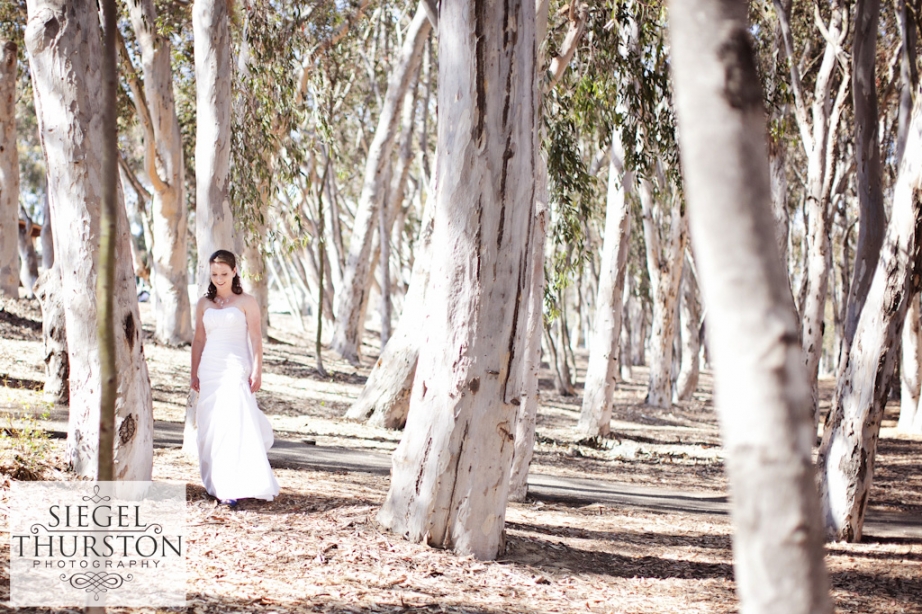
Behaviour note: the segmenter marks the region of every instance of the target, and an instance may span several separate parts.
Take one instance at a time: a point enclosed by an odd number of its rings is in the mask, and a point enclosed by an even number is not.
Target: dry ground
[[[200,485],[196,466],[174,448],[155,450],[154,478],[186,481],[189,517],[189,612],[443,612],[488,613],[521,612],[727,613],[739,611],[734,591],[730,518],[718,514],[666,513],[626,507],[534,499],[509,506],[506,519],[507,549],[499,561],[484,563],[405,541],[377,529],[374,515],[388,488],[387,478],[371,473],[322,472],[276,467],[283,494],[273,503],[243,502],[235,512],[216,506]],[[722,493],[726,487],[708,374],[704,376],[694,400],[663,411],[643,405],[645,370],[636,367],[633,380],[619,390],[613,425],[615,437],[599,449],[576,444],[573,431],[580,399],[555,395],[547,371],[544,375],[534,472],[685,491]],[[361,387],[379,350],[370,336],[363,367],[356,369],[325,352],[324,362],[332,377],[320,379],[314,367],[313,343],[284,314],[272,314],[271,341],[266,345],[264,390],[257,396],[280,438],[309,439],[318,444],[393,450],[400,434],[339,420]],[[867,536],[864,544],[830,544],[827,559],[837,611],[857,614],[922,612],[922,545],[918,539]],[[7,427],[49,409],[35,390],[43,381],[39,310],[31,302],[0,302],[0,418]],[[873,497],[874,510],[922,515],[922,440],[895,436],[891,403],[881,438]],[[157,420],[181,421],[187,397],[189,350],[160,347],[145,340]],[[0,494],[5,500],[11,473],[25,464],[45,479],[67,479],[60,462],[61,441],[30,437],[3,438],[0,453]],[[4,568],[0,599],[8,593],[8,571]],[[832,384],[824,381],[823,392],[827,406]],[[586,354],[578,354],[581,380]]]

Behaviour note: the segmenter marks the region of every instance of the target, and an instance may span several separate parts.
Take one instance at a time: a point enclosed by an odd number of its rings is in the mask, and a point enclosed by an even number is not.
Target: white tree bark
[[[370,146],[365,168],[362,190],[353,226],[342,286],[336,296],[336,325],[332,346],[339,354],[351,362],[357,362],[360,357],[361,337],[364,330],[364,309],[370,276],[372,241],[379,211],[389,186],[390,173],[386,172],[399,130],[401,109],[408,88],[420,65],[424,44],[431,29],[424,7],[420,4],[412,21],[397,60],[391,71],[374,138]]]
[[[670,203],[655,202],[652,186],[646,179],[640,182],[640,198],[642,207],[646,257],[651,286],[653,306],[652,327],[650,345],[650,367],[647,403],[656,407],[670,407],[673,396],[673,351],[677,325],[676,313],[683,262],[683,255],[687,242],[687,222],[684,209],[675,196],[668,196]],[[665,241],[660,240],[660,225],[667,225]],[[669,220],[662,220],[667,214]]]
[[[40,241],[42,252],[42,266],[44,270],[48,270],[54,265],[54,258],[53,237],[50,206],[49,200],[46,193],[43,203],[43,224],[40,237]]]
[[[192,12],[194,43],[196,93],[196,206],[197,280],[200,294],[204,294],[209,282],[210,271],[207,259],[218,249],[234,250],[236,243],[233,216],[229,200],[228,187],[231,140],[231,81],[233,76],[228,11],[229,3],[225,0],[194,0]]]
[[[514,443],[514,424],[522,390],[524,345],[528,307],[527,259],[532,235],[538,143],[534,123],[539,97],[535,82],[535,7],[532,0],[493,4],[443,0],[440,13],[437,182],[433,258],[419,362],[404,436],[394,455],[391,487],[377,519],[384,527],[407,538],[490,560],[502,550],[505,510]]]
[[[192,342],[192,317],[188,291],[188,237],[182,140],[174,102],[171,63],[171,42],[157,31],[157,13],[153,0],[134,0],[126,4],[139,47],[144,79],[144,91],[133,92],[136,106],[147,108],[139,113],[145,126],[145,169],[153,187],[151,202],[152,244],[148,246],[150,257],[150,275],[155,323],[155,338],[162,343],[175,346]]]
[[[897,427],[900,431],[909,433],[913,432],[912,426],[919,406],[920,392],[922,388],[922,379],[920,375],[922,368],[922,345],[920,337],[920,298],[918,294],[910,299],[902,329],[900,346],[901,352],[900,378],[901,382],[900,413]]]
[[[52,266],[44,271],[38,278],[35,288],[36,295],[40,302],[42,313],[42,324],[45,370],[45,381],[43,391],[44,399],[49,402],[66,404],[68,400],[68,382],[69,376],[65,316],[60,268]]]
[[[826,423],[817,463],[821,473],[821,486],[827,535],[835,540],[860,541],[873,475],[879,429],[897,354],[898,338],[910,300],[919,290],[920,238],[922,234],[922,201],[918,195],[922,185],[922,97],[917,94],[905,150],[895,185],[891,215],[878,263],[847,359],[840,367],[836,392]]]
[[[16,128],[16,99],[17,63],[18,46],[11,41],[0,40],[0,294],[18,298],[19,276],[18,231],[19,217],[19,169]]]
[[[630,242],[631,219],[628,199],[633,187],[633,174],[624,168],[624,154],[618,127],[612,130],[612,144],[609,160],[609,176],[605,230],[603,240],[598,291],[596,301],[594,323],[581,412],[577,428],[579,435],[589,438],[607,435],[610,429],[613,396],[619,371],[620,346],[625,274]]]
[[[811,457],[812,440],[811,391],[798,340],[798,323],[774,233],[765,231],[773,226],[764,108],[747,21],[747,4],[713,0],[671,0],[669,7],[675,100],[690,223],[701,288],[708,310],[708,332],[715,369],[715,398],[726,454],[734,528],[734,565],[741,612],[749,614],[820,614],[832,612],[828,579],[823,560],[822,532]]]
[[[95,96],[102,88],[100,24],[95,2],[84,0],[29,0],[25,39],[30,58],[37,115],[48,174],[48,192],[51,205],[56,256],[61,268],[70,373],[70,415],[66,458],[77,474],[90,477],[96,474],[101,384],[96,317],[96,256],[99,238],[100,206],[102,199],[101,154],[102,143],[101,110]],[[151,479],[153,422],[150,384],[140,336],[140,322],[124,205],[119,203],[117,224],[117,263],[114,303],[116,318],[116,363],[118,367],[116,410],[115,474],[118,480],[147,480]]]
[[[700,327],[700,310],[698,304],[698,287],[696,277],[691,265],[691,259],[686,255],[681,284],[680,320],[681,336],[681,361],[676,383],[675,395],[677,400],[682,401],[691,400],[699,379],[700,365],[699,355],[700,351],[699,331]]]
[[[536,184],[536,207],[528,274],[529,286],[522,392],[516,417],[513,460],[510,475],[508,500],[521,502],[527,498],[527,481],[536,438],[536,423],[539,400],[538,378],[541,362],[541,345],[543,328],[544,278],[544,253],[548,224],[546,165],[542,157],[538,162],[539,168]]]

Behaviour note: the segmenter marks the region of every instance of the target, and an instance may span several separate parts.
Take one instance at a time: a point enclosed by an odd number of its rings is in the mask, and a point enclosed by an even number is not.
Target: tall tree
[[[633,175],[624,165],[624,155],[619,128],[615,127],[612,132],[612,145],[610,155],[607,203],[598,291],[595,307],[596,311],[581,412],[577,429],[583,437],[595,437],[608,434],[611,417],[613,396],[619,371],[620,344],[625,274],[629,249],[631,221],[629,200],[633,187]]]
[[[18,74],[18,47],[14,42],[7,40],[0,40],[0,293],[18,299],[19,275],[18,259],[19,191],[19,167],[16,137],[16,85]]]
[[[332,346],[339,354],[354,363],[360,358],[361,337],[364,330],[364,309],[370,282],[372,241],[380,209],[389,186],[389,163],[399,131],[401,111],[409,86],[420,65],[424,44],[432,27],[421,2],[411,23],[396,61],[391,71],[376,130],[366,160],[362,188],[352,232],[342,286],[336,297],[336,325]]]
[[[650,346],[650,365],[647,403],[657,407],[670,407],[673,397],[673,353],[677,327],[677,309],[685,249],[688,240],[687,221],[685,208],[677,194],[669,194],[665,179],[661,173],[657,192],[650,180],[642,179],[639,187],[647,266],[650,281],[653,306],[653,313]]]
[[[152,0],[134,0],[127,3],[132,24],[138,44],[143,72],[143,91],[137,84],[137,79],[130,79],[134,101],[145,134],[145,170],[153,188],[151,201],[152,245],[147,246],[151,255],[150,272],[155,323],[155,336],[162,344],[177,345],[192,342],[192,320],[188,289],[188,246],[184,167],[182,142],[174,97],[171,64],[172,46],[169,39],[158,31],[156,6]]]
[[[682,275],[681,288],[681,299],[679,307],[680,315],[681,358],[680,365],[676,380],[675,398],[680,401],[691,400],[699,379],[700,366],[699,362],[700,344],[699,338],[701,321],[698,303],[698,285],[690,257],[686,254]],[[773,214],[778,210],[773,207]]]
[[[821,489],[827,535],[835,540],[860,541],[873,477],[878,436],[897,354],[898,339],[911,298],[919,291],[920,243],[922,236],[922,202],[919,192],[922,187],[922,98],[917,91],[904,153],[894,188],[892,210],[879,260],[847,359],[840,367],[835,395],[826,422],[817,462],[821,473]]]
[[[842,75],[834,99],[832,93],[838,66],[847,67],[848,63],[840,62],[841,47],[848,32],[847,24],[848,8],[837,0],[831,3],[831,16],[827,24],[817,19],[818,25],[822,25],[826,41],[813,82],[812,100],[807,98],[801,73],[801,63],[795,55],[794,38],[790,21],[790,7],[782,0],[773,0],[781,28],[781,50],[787,60],[794,100],[794,116],[799,130],[801,144],[807,158],[806,205],[807,230],[805,255],[806,261],[805,282],[806,296],[801,306],[802,340],[808,374],[813,385],[814,412],[817,408],[817,381],[820,358],[822,354],[825,313],[829,274],[829,253],[828,205],[835,159],[834,151],[837,141],[837,127],[847,96],[849,80],[847,74]]]
[[[535,85],[535,6],[533,0],[514,0],[506,4],[444,0],[439,17],[439,106],[436,182],[433,267],[427,297],[421,350],[404,437],[394,455],[391,488],[377,518],[392,532],[484,559],[493,559],[502,548],[505,512],[517,404],[521,403],[522,358],[528,293],[526,270],[533,223],[537,138],[533,123],[539,97]]]
[[[96,98],[103,87],[101,28],[96,3],[88,0],[29,0],[25,42],[29,53],[40,134],[48,172],[48,187],[57,261],[61,262],[70,378],[70,414],[66,457],[77,474],[92,476],[97,472],[102,375],[99,364],[100,340],[97,330],[97,268],[104,175],[102,162],[105,124],[102,106]],[[113,305],[116,374],[115,423],[115,477],[120,480],[149,480],[151,475],[153,423],[151,389],[140,334],[140,322],[129,241],[130,233],[120,193],[116,193],[115,277],[111,290]]]
[[[734,566],[741,611],[762,614],[815,614],[832,612],[828,578],[823,560],[822,533],[811,458],[812,431],[811,392],[798,338],[798,324],[775,234],[764,230],[773,226],[765,118],[761,90],[750,39],[746,4],[716,0],[671,0],[669,13],[677,116],[682,136],[680,143],[693,245],[702,293],[708,308],[708,333],[715,371],[715,401],[720,418],[732,499]]]
[[[853,54],[852,85],[855,128],[855,155],[859,210],[858,234],[852,280],[850,284],[844,333],[845,351],[847,352],[854,336],[860,314],[875,271],[884,237],[886,218],[883,204],[882,175],[879,141],[878,87],[876,77],[877,46],[880,0],[857,0],[855,7],[855,30],[853,42]]]
[[[195,278],[203,295],[210,276],[208,258],[218,249],[234,250],[237,246],[234,221],[229,199],[228,184],[231,147],[231,90],[233,74],[228,11],[230,4],[227,0],[194,0],[192,12],[193,22],[196,96],[196,137],[195,144],[197,273]]]

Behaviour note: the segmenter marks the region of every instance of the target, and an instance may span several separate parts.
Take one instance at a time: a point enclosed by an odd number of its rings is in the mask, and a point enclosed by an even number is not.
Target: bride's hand
[[[254,371],[251,375],[249,380],[250,382],[250,390],[254,393],[260,389],[261,385],[261,373]]]
[[[200,392],[200,385],[199,378],[197,377],[192,377],[190,386],[192,390],[197,391],[195,392]]]

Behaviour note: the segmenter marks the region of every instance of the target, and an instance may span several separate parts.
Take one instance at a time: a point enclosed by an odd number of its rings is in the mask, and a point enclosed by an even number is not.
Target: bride
[[[196,325],[192,348],[191,387],[200,393],[196,410],[198,429],[197,440],[202,480],[208,493],[232,508],[242,498],[272,500],[279,492],[279,486],[269,464],[266,453],[273,443],[271,424],[257,406],[254,393],[261,387],[262,345],[260,310],[256,298],[243,292],[233,252],[218,250],[209,259],[211,279],[206,295],[199,300],[196,309]]]

